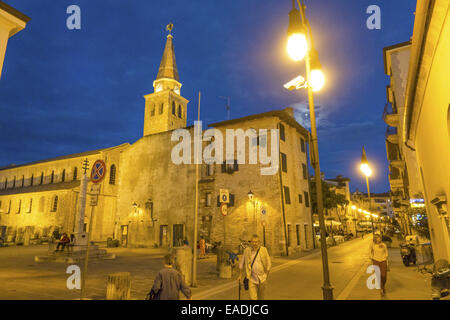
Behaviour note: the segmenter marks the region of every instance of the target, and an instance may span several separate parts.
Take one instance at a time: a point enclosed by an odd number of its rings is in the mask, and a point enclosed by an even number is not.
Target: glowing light
[[[371,176],[372,172],[372,171],[367,163],[362,163],[360,166],[361,171],[368,177]]]
[[[314,69],[316,70],[312,70],[310,76],[310,83],[313,91],[316,92],[320,91],[323,87],[325,83],[325,77],[323,72],[319,69]]]
[[[355,210],[357,208],[355,207],[357,206],[353,205],[351,206],[352,210]]]
[[[299,33],[295,33],[291,35],[290,35],[288,39],[287,48],[287,52],[291,59],[295,61],[301,61],[305,56],[307,52],[308,48],[308,46],[306,38],[304,34]]]

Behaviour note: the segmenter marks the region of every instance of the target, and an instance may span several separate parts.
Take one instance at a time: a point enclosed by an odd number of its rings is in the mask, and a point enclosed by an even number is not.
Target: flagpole
[[[193,253],[192,276],[192,282],[191,287],[197,287],[197,236],[198,214],[198,205],[199,199],[198,193],[199,193],[198,189],[199,171],[199,165],[197,159],[199,150],[201,150],[200,145],[198,149],[194,148],[197,152],[194,156],[194,160],[196,168],[195,187],[195,191],[194,226],[193,249]],[[198,125],[200,125],[200,111],[201,93],[199,90],[198,103]],[[197,137],[194,137],[194,144],[198,142]],[[194,126],[194,133],[195,131],[195,124]],[[200,142],[201,145],[201,139]]]

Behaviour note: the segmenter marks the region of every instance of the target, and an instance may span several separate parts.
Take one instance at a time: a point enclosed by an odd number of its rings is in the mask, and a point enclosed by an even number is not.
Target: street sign
[[[98,195],[91,195],[90,198],[90,206],[97,206],[98,199]]]
[[[231,202],[229,200],[229,193],[228,189],[220,189],[220,202],[223,203],[227,203]]]
[[[223,216],[226,216],[227,214],[227,205],[226,203],[222,203],[220,207],[220,211]]]
[[[101,160],[96,160],[92,168],[90,180],[94,183],[98,183],[102,181],[104,178],[106,174],[106,164]]]
[[[100,193],[100,185],[98,184],[93,184],[91,187],[90,194],[93,195],[99,195]]]

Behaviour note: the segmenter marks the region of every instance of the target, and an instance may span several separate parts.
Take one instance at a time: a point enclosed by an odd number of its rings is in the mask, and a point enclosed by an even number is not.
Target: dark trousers
[[[62,247],[61,251],[64,251],[64,249],[66,245],[66,243],[60,242],[59,242],[56,247],[56,251],[58,251],[61,245]]]
[[[387,260],[379,262],[381,261],[371,260],[373,261],[373,265],[377,265],[380,269],[380,278],[381,276],[380,282],[380,286],[383,291],[385,289],[385,285],[387,278]]]

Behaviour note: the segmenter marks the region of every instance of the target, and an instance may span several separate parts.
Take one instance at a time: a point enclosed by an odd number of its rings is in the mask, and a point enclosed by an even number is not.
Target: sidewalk
[[[419,272],[417,267],[413,265],[406,267],[404,266],[401,258],[400,251],[393,243],[393,247],[389,249],[389,254],[390,270],[387,274],[386,291],[386,295],[382,298],[378,289],[369,290],[366,283],[369,276],[365,271],[370,261],[363,267],[364,269],[360,277],[346,299],[349,300],[431,300],[431,279],[430,275]]]

